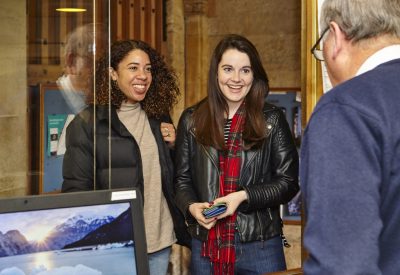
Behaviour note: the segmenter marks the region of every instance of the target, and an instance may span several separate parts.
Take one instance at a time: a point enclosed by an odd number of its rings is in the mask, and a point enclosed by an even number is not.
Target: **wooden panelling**
[[[58,7],[59,3],[53,1],[48,3],[47,9],[48,17],[48,32],[47,37],[48,37],[47,41],[48,47],[48,65],[59,65],[60,63],[61,41],[60,37],[61,31],[61,23],[60,25],[61,18],[56,10],[59,6]]]
[[[129,32],[128,30],[129,37],[134,37],[135,34],[134,29],[134,16],[129,16],[129,20],[128,25],[129,23]],[[134,14],[135,8],[135,0],[129,0],[129,12],[130,14]]]
[[[112,11],[116,11],[112,16],[112,22],[113,30],[116,35],[111,36],[117,40],[134,39],[139,39],[145,41],[158,50],[161,51],[161,47],[163,36],[163,22],[162,18],[163,14],[163,0],[119,0],[111,3]]]
[[[49,64],[48,59],[49,55],[48,50],[48,41],[49,17],[48,13],[49,9],[49,2],[47,1],[42,1],[41,9],[40,14],[41,14],[41,18],[46,18],[46,20],[43,20],[40,25],[37,26],[42,30],[40,31],[41,35],[39,42],[40,41],[41,42],[40,47],[41,51],[40,49],[41,58],[38,58],[41,60],[41,64],[45,64],[47,65]]]
[[[62,58],[64,54],[64,45],[68,34],[77,27],[90,23],[101,23],[109,27],[111,42],[118,40],[135,39],[143,40],[162,53],[164,23],[163,16],[163,0],[61,0],[57,1],[47,0],[29,0],[27,5],[28,9],[28,44],[28,60],[28,80],[29,84],[35,84],[39,83],[54,82],[53,76],[46,73],[58,70],[60,75],[62,72]],[[55,11],[60,7],[78,7],[85,8],[87,12],[75,13],[68,13]]]

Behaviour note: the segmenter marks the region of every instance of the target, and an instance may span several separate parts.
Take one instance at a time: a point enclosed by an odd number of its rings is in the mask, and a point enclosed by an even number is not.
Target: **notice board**
[[[36,103],[37,108],[35,110],[36,115],[31,116],[37,121],[31,122],[33,126],[39,128],[31,131],[32,133],[33,146],[36,147],[33,151],[36,155],[32,159],[37,162],[36,166],[38,170],[38,174],[37,181],[33,182],[38,186],[33,187],[34,193],[55,193],[60,192],[63,180],[62,173],[62,166],[65,149],[65,143],[64,139],[67,122],[71,120],[74,116],[73,112],[64,99],[62,92],[56,84],[39,84],[31,89],[31,94],[32,102]],[[34,135],[38,136],[35,139]]]

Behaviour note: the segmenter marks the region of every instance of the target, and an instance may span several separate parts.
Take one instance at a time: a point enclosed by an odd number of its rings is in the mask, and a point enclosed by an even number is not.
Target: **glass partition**
[[[99,61],[107,51],[111,42],[110,25],[110,2],[105,0],[101,1],[88,0],[82,1],[54,1],[47,0],[43,1],[27,1],[28,20],[27,31],[28,52],[27,61],[28,77],[27,81],[29,86],[28,95],[31,110],[29,114],[30,136],[30,168],[32,172],[28,183],[31,189],[29,193],[49,193],[60,192],[63,179],[62,169],[66,147],[66,129],[72,119],[90,105],[96,102],[95,97],[96,69]]]
[[[0,1],[0,20],[2,27],[0,31],[0,59],[3,65],[0,69],[0,82],[2,89],[0,96],[0,156],[3,161],[0,166],[0,196],[9,196],[31,194],[54,193],[60,192],[63,179],[62,168],[65,151],[65,130],[71,120],[89,105],[96,105],[96,83],[100,82],[96,75],[96,69],[101,58],[109,51],[111,43],[116,40],[139,39],[145,41],[160,52],[165,48],[163,35],[164,25],[163,13],[164,1],[160,0],[143,1],[139,0],[120,1],[106,0],[32,0]]]

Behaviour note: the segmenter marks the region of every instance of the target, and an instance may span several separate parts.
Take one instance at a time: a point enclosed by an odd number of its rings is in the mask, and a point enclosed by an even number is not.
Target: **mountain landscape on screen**
[[[132,236],[127,236],[127,232],[131,232],[127,226],[132,226],[129,214],[130,208],[115,218],[109,215],[101,216],[87,216],[77,215],[54,227],[44,239],[40,241],[30,241],[17,229],[10,230],[5,233],[0,232],[0,257],[19,255],[44,251],[59,250],[66,248],[72,248],[85,245],[92,245],[123,241],[127,241],[132,240]]]

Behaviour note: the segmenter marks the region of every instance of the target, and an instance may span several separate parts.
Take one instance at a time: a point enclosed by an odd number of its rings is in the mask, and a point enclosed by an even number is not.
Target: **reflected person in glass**
[[[87,24],[78,27],[71,32],[68,36],[65,44],[64,55],[64,71],[62,76],[57,79],[57,84],[65,101],[70,109],[72,114],[76,114],[83,110],[87,106],[88,96],[93,95],[94,75],[94,69],[96,61],[104,54],[104,50],[108,41],[105,28],[102,24]]]

